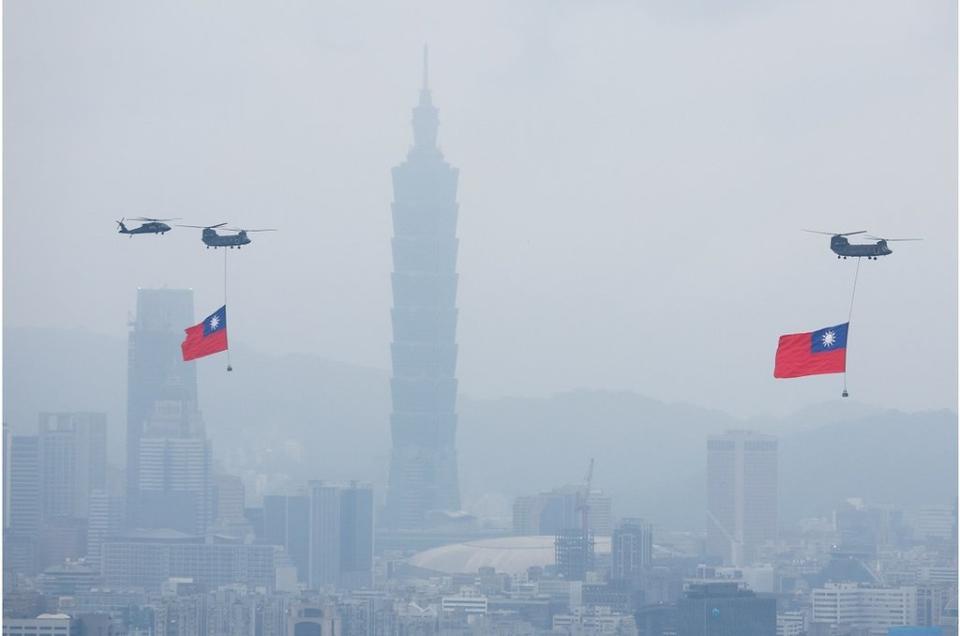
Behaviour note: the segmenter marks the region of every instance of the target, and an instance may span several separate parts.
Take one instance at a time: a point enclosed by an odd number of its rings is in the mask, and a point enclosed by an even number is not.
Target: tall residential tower
[[[384,525],[398,529],[417,529],[427,526],[427,513],[433,510],[458,510],[460,506],[455,438],[457,381],[454,375],[457,355],[455,336],[457,313],[455,302],[457,286],[456,260],[458,243],[456,236],[458,206],[456,200],[458,170],[445,161],[437,145],[438,118],[427,82],[427,61],[425,49],[423,85],[412,118],[414,144],[403,163],[393,169],[394,202],[392,206],[394,233],[392,244],[394,268],[392,279],[394,309],[392,313],[392,453]]]

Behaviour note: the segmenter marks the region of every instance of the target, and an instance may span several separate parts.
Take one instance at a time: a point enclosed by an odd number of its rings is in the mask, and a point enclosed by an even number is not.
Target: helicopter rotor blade
[[[201,226],[191,225],[177,224],[176,227],[184,227],[200,229],[212,229],[219,228],[227,224],[227,222],[223,222],[218,224],[209,226]]]
[[[812,230],[805,229],[801,231],[812,233],[819,234],[830,236],[839,236],[843,237],[848,236],[859,234],[866,233],[866,230],[845,233],[827,232]]]
[[[880,240],[889,242],[894,241],[921,241],[925,239],[920,238],[888,238],[873,236],[868,236],[864,238],[867,238],[873,240]]]
[[[279,231],[275,228],[267,229],[252,229],[230,228],[223,228],[227,231],[242,232],[260,232]]]
[[[144,222],[165,222],[170,221],[181,220],[181,217],[170,218],[160,219],[162,218],[142,217],[137,217],[135,218],[131,218],[131,220],[139,221]]]

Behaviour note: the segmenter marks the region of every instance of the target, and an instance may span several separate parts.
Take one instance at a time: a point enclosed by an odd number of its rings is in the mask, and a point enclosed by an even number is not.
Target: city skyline
[[[651,0],[635,4],[386,2],[205,5],[100,1],[80,8],[14,0],[4,5],[4,246],[3,633],[78,636],[873,636],[958,634],[957,240],[957,5],[946,0],[707,4]],[[801,228],[863,239],[870,230],[896,249],[853,262]],[[198,237],[198,227],[272,232],[240,249],[208,250]],[[123,226],[140,218],[163,233],[133,235]]]

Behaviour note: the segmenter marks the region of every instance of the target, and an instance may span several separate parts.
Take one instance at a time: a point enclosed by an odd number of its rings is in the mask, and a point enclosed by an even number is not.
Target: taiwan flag
[[[181,346],[184,361],[188,361],[223,351],[228,349],[226,317],[226,308],[224,305],[200,323],[184,330],[187,335]]]
[[[774,378],[791,378],[812,375],[838,373],[845,372],[847,338],[849,322],[805,333],[784,335],[780,337],[776,354]]]

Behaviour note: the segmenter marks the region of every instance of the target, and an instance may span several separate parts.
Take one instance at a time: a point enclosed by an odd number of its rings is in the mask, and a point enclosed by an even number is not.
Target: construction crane
[[[589,505],[588,500],[591,491],[594,462],[592,457],[589,462],[589,466],[584,481],[584,488],[578,492],[577,503],[577,509],[581,514],[581,528],[584,536],[587,536],[589,529]]]

